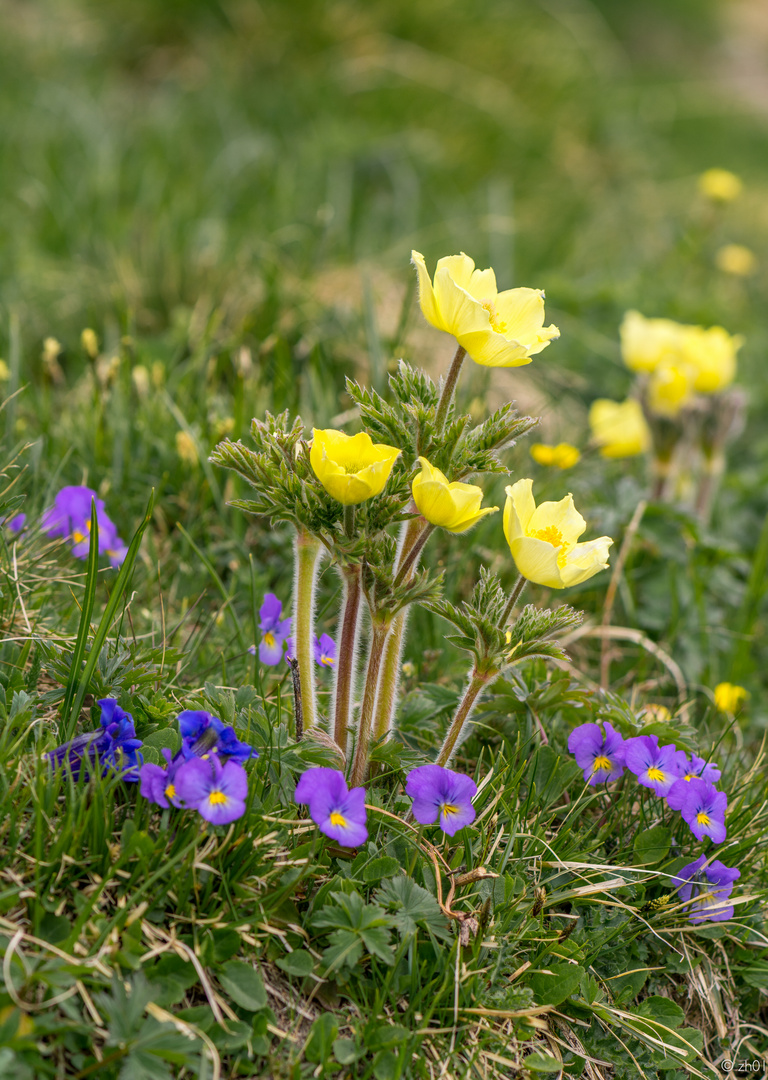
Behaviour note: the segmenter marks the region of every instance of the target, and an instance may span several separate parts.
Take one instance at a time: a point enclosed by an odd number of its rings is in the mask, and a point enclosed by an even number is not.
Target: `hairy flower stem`
[[[425,544],[434,530],[435,526],[426,522],[424,527],[416,540],[411,547],[407,555],[402,562],[394,581],[394,585],[396,588],[408,580]]]
[[[435,763],[440,766],[447,767],[451,759],[463,730],[481,692],[486,685],[498,673],[494,671],[480,674],[474,666],[470,673],[468,684],[463,695]]]
[[[353,696],[357,654],[358,624],[362,597],[360,564],[342,567],[343,595],[340,625],[341,629],[337,654],[338,657],[334,693],[334,739],[345,754],[347,749],[348,730]]]
[[[317,717],[313,648],[313,625],[316,581],[321,551],[320,542],[302,530],[297,533],[296,544],[293,631],[294,651],[298,666],[303,714],[303,726],[305,731],[315,726]]]
[[[436,414],[434,436],[438,437],[442,433],[464,359],[466,351],[462,346],[458,346],[450,368],[445,378]]]
[[[372,621],[371,639],[358,730],[356,751],[350,778],[350,787],[358,786],[364,782],[368,765],[368,754],[379,673],[386,639],[390,629],[390,622],[374,617]]]
[[[527,579],[521,574],[512,590],[511,594],[503,613],[501,620],[501,627],[506,626],[511,617],[517,602],[525,586]]]

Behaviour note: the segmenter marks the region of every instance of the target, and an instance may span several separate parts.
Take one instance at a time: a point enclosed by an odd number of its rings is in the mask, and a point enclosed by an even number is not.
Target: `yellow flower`
[[[714,698],[716,707],[723,712],[734,714],[749,696],[748,691],[740,685],[724,682],[717,685],[714,690]]]
[[[677,363],[665,363],[656,368],[651,375],[648,386],[648,404],[654,414],[671,418],[677,417],[681,409],[690,403],[694,393],[696,376],[696,371],[690,364],[679,362]]]
[[[477,270],[473,260],[464,254],[442,258],[438,261],[433,283],[429,277],[423,255],[412,250],[412,261],[418,272],[420,305],[424,317],[435,327],[453,335],[474,361],[482,365],[494,367],[513,367],[528,364],[533,356],[546,348],[551,339],[559,337],[559,329],[553,325],[544,328],[544,293],[538,289],[518,288],[498,293],[494,270]]]
[[[522,479],[506,489],[507,499],[504,511],[503,528],[511,553],[520,574],[530,581],[552,588],[562,589],[585,581],[608,565],[608,549],[614,541],[606,536],[584,543],[576,543],[586,528],[586,523],[575,507],[570,494],[559,502],[545,502],[537,507],[532,494],[532,479]]]
[[[682,334],[685,328],[680,324],[672,320],[660,318],[647,318],[638,312],[631,310],[626,312],[620,328],[620,334],[622,355],[626,366],[636,372],[653,372],[661,363],[676,359],[680,354]]]
[[[712,168],[701,174],[698,181],[699,190],[708,198],[717,202],[729,202],[738,197],[742,190],[743,185],[741,179],[731,171],[719,168]]]
[[[63,349],[62,345],[58,340],[51,336],[44,339],[43,346],[42,359],[45,365],[53,365],[57,360]]]
[[[310,461],[315,474],[327,492],[344,505],[358,504],[380,493],[384,487],[400,450],[385,444],[374,444],[368,434],[363,432],[350,436],[333,429],[322,430],[314,429],[312,445],[310,451]]]
[[[561,443],[554,446],[541,443],[534,443],[530,448],[530,454],[537,463],[546,466],[550,466],[565,470],[573,467],[579,462],[581,455],[579,449],[568,443]]]
[[[736,354],[744,339],[738,335],[731,336],[724,328],[717,326],[706,329],[696,326],[687,327],[683,340],[683,351],[684,361],[692,368],[694,389],[703,393],[715,393],[725,388],[733,381],[736,371]]]
[[[643,719],[645,723],[657,723],[661,722],[665,723],[670,721],[672,717],[670,710],[666,706],[656,703],[650,703],[645,706]]]
[[[420,514],[431,524],[442,527],[454,533],[463,533],[485,516],[498,511],[498,507],[481,508],[483,492],[479,486],[458,482],[449,482],[441,471],[430,464],[426,458],[420,456],[421,472],[412,482],[412,494]]]
[[[194,440],[187,431],[179,430],[176,434],[175,439],[177,452],[180,459],[185,463],[189,465],[195,466],[199,464],[199,458],[197,449]]]
[[[81,333],[81,345],[91,359],[95,359],[98,354],[99,346],[98,338],[94,330],[90,328],[85,328]]]
[[[143,399],[148,396],[150,388],[150,378],[148,370],[144,365],[136,365],[132,370],[131,375],[132,381],[139,397]]]
[[[621,458],[646,453],[651,448],[651,434],[639,402],[634,399],[628,399],[623,402],[615,402],[609,399],[596,399],[592,404],[589,411],[589,423],[594,441],[600,448],[601,456],[608,458]]]
[[[7,381],[10,377],[10,370],[4,359],[0,359],[0,381]]]
[[[720,248],[715,255],[715,264],[720,271],[733,275],[745,277],[750,276],[756,271],[758,263],[757,258],[753,251],[744,245],[736,244],[727,244]]]

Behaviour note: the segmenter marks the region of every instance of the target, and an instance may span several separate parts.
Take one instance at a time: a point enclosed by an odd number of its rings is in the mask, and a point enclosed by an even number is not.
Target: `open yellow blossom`
[[[412,494],[420,514],[431,524],[442,527],[454,533],[463,533],[484,517],[498,511],[498,507],[481,508],[483,492],[479,486],[458,482],[449,482],[442,472],[430,464],[426,458],[419,457],[422,472],[413,479]]]
[[[563,442],[553,446],[541,443],[535,443],[531,445],[530,450],[531,457],[540,465],[554,467],[565,470],[573,467],[580,461],[581,454],[578,448],[568,443]]]
[[[313,439],[310,451],[310,462],[317,477],[327,492],[344,505],[354,505],[363,502],[380,493],[388,480],[395,461],[401,452],[398,448],[383,444],[374,444],[368,434],[364,432],[351,436],[334,429],[313,429]]]
[[[689,404],[693,397],[695,388],[696,371],[690,364],[683,362],[665,363],[656,368],[651,375],[648,386],[648,406],[655,415],[671,418],[677,417],[683,407]]]
[[[751,276],[757,269],[758,261],[754,252],[746,246],[738,244],[728,244],[719,248],[715,256],[715,264],[722,272],[741,277]]]
[[[627,367],[634,372],[652,372],[662,363],[673,361],[679,357],[682,344],[682,337],[685,327],[672,320],[661,318],[647,318],[637,311],[631,310],[626,312],[620,328],[620,333],[622,356]]]
[[[412,250],[412,261],[418,272],[420,306],[424,317],[435,327],[453,335],[474,361],[482,365],[494,367],[515,367],[530,363],[532,356],[546,348],[551,339],[559,337],[559,329],[553,325],[544,328],[544,292],[528,288],[519,288],[498,292],[495,275],[493,269],[477,270],[471,258],[464,254],[440,258],[432,283],[422,254]]]
[[[704,393],[716,393],[730,385],[735,377],[736,369],[736,353],[743,343],[743,337],[729,334],[724,328],[717,326],[706,329],[696,326],[687,327],[683,340],[683,359],[692,368],[694,390]]]
[[[731,202],[740,195],[743,185],[741,179],[731,171],[720,168],[710,168],[700,175],[698,182],[699,190],[708,198],[716,202]]]
[[[636,399],[628,399],[623,402],[616,402],[609,399],[596,399],[590,407],[588,419],[593,439],[599,448],[602,456],[608,458],[621,458],[638,455],[647,452],[651,446],[651,434],[640,404]]]
[[[716,707],[720,710],[727,713],[735,713],[749,696],[748,691],[740,685],[724,682],[717,685],[714,690],[714,698]]]
[[[576,543],[586,528],[586,522],[576,509],[571,493],[558,502],[544,502],[537,507],[532,492],[533,480],[522,479],[506,489],[507,498],[503,520],[504,533],[519,573],[528,580],[552,588],[561,589],[576,585],[590,578],[608,565],[608,550],[614,541],[606,536],[584,543]]]

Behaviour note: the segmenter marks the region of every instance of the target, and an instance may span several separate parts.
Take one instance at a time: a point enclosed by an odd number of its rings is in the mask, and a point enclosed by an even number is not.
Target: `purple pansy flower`
[[[584,778],[591,786],[617,779],[622,775],[624,762],[624,741],[620,733],[615,730],[610,723],[605,722],[605,737],[597,723],[584,723],[572,731],[568,740],[568,750],[575,755],[578,766],[583,769]]]
[[[166,769],[152,763],[143,764],[140,771],[140,795],[163,808],[167,808],[171,805],[179,807],[180,803],[174,783],[175,774],[182,761],[173,759],[170,749],[162,748],[161,752],[166,761]]]
[[[477,785],[470,777],[437,765],[427,765],[414,768],[408,775],[405,791],[413,799],[412,812],[416,820],[423,824],[433,824],[439,818],[439,826],[450,836],[475,820],[476,813],[471,801],[477,791]]]
[[[178,756],[185,759],[206,758],[210,755],[216,755],[222,760],[231,758],[240,763],[259,756],[255,748],[241,741],[237,737],[233,727],[224,725],[219,718],[203,710],[183,710],[178,717],[179,726],[182,737],[182,746]]]
[[[23,530],[26,522],[27,515],[24,513],[20,513],[2,523],[11,533],[18,534]]]
[[[98,703],[101,707],[100,729],[80,735],[42,756],[56,768],[67,766],[76,779],[82,770],[88,777],[88,766],[98,761],[103,776],[114,771],[124,780],[137,783],[139,777],[139,768],[143,759],[137,749],[143,744],[136,736],[132,716],[124,711],[114,699],[102,699]]]
[[[213,756],[207,760],[194,758],[180,764],[173,778],[175,795],[185,807],[196,809],[206,820],[216,825],[228,824],[244,815],[248,788],[247,776],[243,767],[233,760],[226,761],[223,765],[217,757]]]
[[[702,855],[694,862],[685,866],[672,881],[678,887],[680,900],[686,902],[686,908],[691,922],[697,923],[708,920],[719,921],[730,919],[734,913],[734,906],[723,903],[730,897],[734,883],[740,876],[740,871],[735,868],[729,868],[717,859],[705,867],[706,856]]]
[[[327,634],[323,633],[319,639],[315,634],[314,643],[314,657],[315,661],[319,666],[326,667],[333,667],[336,661],[336,645],[332,638]]]
[[[282,618],[282,604],[276,595],[270,592],[266,594],[259,612],[260,618],[260,626],[263,636],[258,648],[259,658],[262,664],[273,666],[279,663],[283,655],[283,644],[290,630],[291,617]],[[256,647],[252,646],[249,651],[255,654]]]
[[[716,843],[720,843],[726,838],[726,829],[724,819],[727,802],[726,794],[717,790],[713,785],[700,778],[687,781],[680,779],[674,783],[667,795],[667,803],[672,809],[679,810],[696,837],[701,841],[706,835]]]
[[[626,740],[624,744],[625,766],[632,771],[641,785],[651,788],[660,797],[665,797],[676,780],[682,776],[687,759],[683,751],[677,751],[674,744],[658,747],[658,737],[654,736],[639,736]]]
[[[127,547],[118,535],[116,527],[106,514],[105,504],[92,489],[82,486],[69,486],[60,490],[54,499],[54,505],[44,511],[41,521],[41,529],[52,537],[62,537],[73,542],[72,553],[79,558],[87,558],[90,546],[91,502],[95,499],[99,536],[99,554],[108,554],[112,567],[121,566],[127,552]]]
[[[696,778],[700,778],[711,783],[715,783],[721,778],[721,771],[716,763],[707,763],[704,759],[692,754],[690,758],[686,758],[682,779],[686,781],[690,781]]]
[[[309,805],[310,816],[323,833],[343,846],[356,847],[364,843],[368,837],[366,825],[365,791],[363,787],[348,789],[342,772],[325,767],[315,767],[305,771],[298,781],[294,796],[295,803]]]

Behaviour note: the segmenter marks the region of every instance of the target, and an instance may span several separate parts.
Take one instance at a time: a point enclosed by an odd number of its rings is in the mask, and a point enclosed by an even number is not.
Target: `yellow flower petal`
[[[620,335],[622,354],[626,366],[631,370],[638,372],[652,372],[662,363],[678,359],[681,353],[682,337],[687,327],[672,320],[659,318],[647,318],[638,312],[630,309],[625,315],[620,328]]]
[[[368,434],[363,432],[350,436],[333,429],[314,429],[309,461],[317,477],[331,496],[346,505],[355,505],[380,493],[384,488],[400,450],[386,444],[374,444]]]
[[[530,448],[531,457],[539,464],[564,469],[569,469],[576,465],[582,457],[578,448],[568,443],[561,443],[554,446],[541,443],[533,443]]]
[[[701,174],[698,181],[699,190],[707,197],[716,202],[729,202],[738,197],[742,190],[743,185],[741,179],[731,171],[719,168],[712,168]]]
[[[542,539],[549,539],[549,542],[558,542],[553,538],[560,537],[559,544],[574,545],[586,528],[586,522],[575,508],[572,495],[568,495],[558,502],[546,501],[538,506],[531,517],[526,531],[528,535],[537,536]],[[541,534],[546,532],[547,536]]]
[[[623,402],[615,402],[608,399],[596,399],[590,407],[588,419],[594,442],[599,446],[602,456],[609,458],[622,458],[647,452],[651,446],[651,434],[640,404],[636,399],[628,399]]]
[[[648,403],[652,412],[658,415],[673,418],[677,416],[682,408],[690,402],[694,394],[696,373],[692,365],[683,363],[663,363],[654,370],[648,383]]]
[[[715,687],[714,694],[715,704],[718,709],[727,713],[735,713],[749,696],[748,690],[739,685],[725,682],[719,684]]]
[[[519,572],[528,580],[547,587],[561,589],[565,587],[558,560],[558,549],[542,540],[524,536],[516,540],[510,547],[511,553]]]
[[[483,493],[480,487],[459,482],[449,482],[442,472],[430,464],[426,458],[420,457],[419,461],[422,467],[421,473],[414,478],[412,485],[413,498],[420,513],[431,524],[445,528],[454,533],[464,532],[486,515],[497,512],[497,507],[481,508]]]
[[[732,383],[736,372],[736,353],[743,343],[742,336],[731,336],[723,327],[715,326],[708,329],[700,327],[688,327],[683,342],[683,356],[693,369],[694,389],[703,393],[715,393],[725,388]]]

